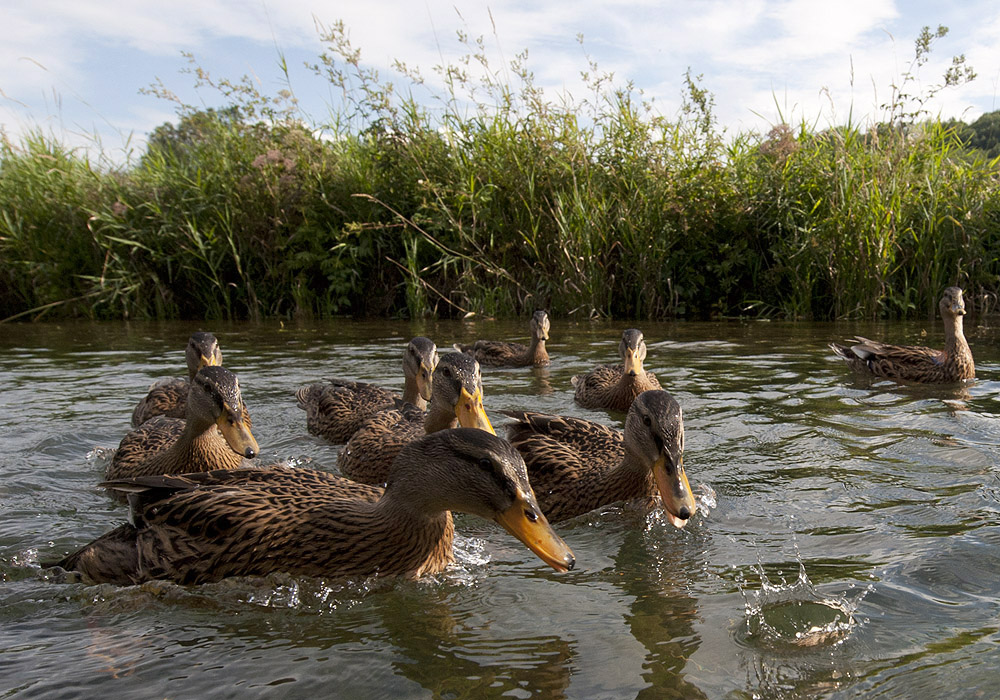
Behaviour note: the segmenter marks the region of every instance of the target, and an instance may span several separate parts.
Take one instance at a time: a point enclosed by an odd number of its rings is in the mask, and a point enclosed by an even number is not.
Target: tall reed
[[[883,124],[816,129],[808,123],[776,125],[768,134],[726,134],[716,125],[712,96],[690,72],[683,77],[683,106],[674,118],[660,114],[636,87],[587,65],[585,97],[549,96],[537,87],[525,53],[498,69],[489,63],[484,40],[460,36],[466,55],[436,69],[444,91],[433,93],[419,70],[398,64],[403,90],[366,66],[339,24],[324,33],[325,49],[313,69],[343,93],[342,106],[325,125],[303,122],[290,95],[262,96],[250,81],[216,81],[197,68],[197,80],[217,88],[229,104],[218,111],[180,105],[180,122],[157,129],[143,158],[120,169],[94,168],[86,158],[37,133],[0,147],[0,297],[7,316],[34,317],[46,313],[114,318],[260,318],[278,316],[524,314],[543,306],[556,316],[638,318],[781,315],[792,319],[932,315],[942,287],[961,283],[975,306],[994,304],[1000,287],[998,165],[963,147],[958,126],[928,119],[901,86]]]

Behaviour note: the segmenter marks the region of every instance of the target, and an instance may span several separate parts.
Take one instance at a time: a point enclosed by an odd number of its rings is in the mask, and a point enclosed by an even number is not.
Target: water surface
[[[1000,633],[1000,480],[997,328],[984,320],[968,330],[980,378],[968,387],[911,387],[858,380],[826,349],[827,342],[857,333],[899,342],[941,344],[940,322],[901,324],[686,323],[642,324],[649,346],[647,364],[683,406],[686,429],[685,464],[693,487],[710,503],[681,531],[654,513],[616,506],[556,526],[578,557],[575,571],[557,575],[495,524],[459,515],[456,567],[421,582],[298,579],[280,576],[187,587],[158,583],[135,587],[93,586],[54,580],[36,564],[74,549],[123,521],[126,512],[98,488],[104,456],[126,433],[132,408],[154,378],[183,374],[183,346],[192,330],[212,330],[219,337],[226,365],[238,374],[264,459],[335,471],[338,448],[307,434],[292,392],[303,384],[329,376],[359,378],[399,387],[401,350],[409,336],[428,335],[442,348],[483,337],[525,340],[527,322],[333,322],[302,324],[6,324],[0,340],[0,697],[178,697],[229,698],[329,696],[442,698],[990,697],[995,691]],[[484,374],[487,410],[497,428],[506,420],[498,409],[521,408],[577,415],[620,427],[622,416],[575,407],[569,378],[599,362],[613,362],[623,324],[555,321],[549,345],[554,364],[548,369],[488,369]],[[815,596],[845,601],[855,607],[848,632],[805,645],[785,644],[760,634],[759,603],[775,602],[808,611]],[[796,588],[802,571],[808,591]]]

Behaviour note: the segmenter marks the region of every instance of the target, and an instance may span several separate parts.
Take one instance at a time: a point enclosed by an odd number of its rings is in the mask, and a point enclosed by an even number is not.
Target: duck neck
[[[183,472],[200,472],[218,469],[233,469],[239,467],[243,461],[242,456],[233,451],[217,429],[215,423],[209,424],[207,428],[189,420],[179,438],[167,449],[153,456],[143,467],[146,474],[165,474]]]
[[[961,315],[947,316],[944,319],[945,345],[948,347],[967,345],[964,334],[964,317]]]
[[[425,500],[414,500],[416,491],[407,488],[406,498],[398,497],[391,485],[372,510],[372,531],[377,536],[368,540],[387,543],[384,552],[386,562],[379,567],[381,572],[415,576],[435,573],[444,569],[453,562],[454,527],[451,512],[433,506]]]
[[[615,387],[615,393],[624,399],[630,405],[632,401],[641,393],[645,390],[646,379],[644,371],[633,375],[628,372],[623,370],[620,378]]]
[[[537,336],[533,336],[530,344],[528,347],[526,359],[530,362],[537,364],[548,359],[548,355],[545,345],[545,340]]]
[[[426,400],[420,395],[416,380],[416,377],[405,376],[404,385],[403,400],[415,406],[421,410],[426,410],[427,406]]]
[[[425,431],[428,434],[451,428],[458,427],[458,420],[453,407],[442,407],[436,404],[432,401],[425,417],[424,425]]]
[[[644,465],[638,456],[626,448],[624,455],[620,463],[608,473],[605,480],[608,484],[609,490],[614,489],[618,500],[629,500],[642,497],[652,497],[656,491],[656,487],[652,471],[648,466]]]

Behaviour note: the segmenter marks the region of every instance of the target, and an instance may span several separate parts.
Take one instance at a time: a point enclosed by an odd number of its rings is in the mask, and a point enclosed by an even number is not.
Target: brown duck
[[[623,366],[599,365],[585,375],[574,376],[571,381],[575,389],[575,401],[584,407],[626,412],[636,397],[642,392],[662,388],[653,372],[644,371],[643,364],[647,351],[642,332],[636,329],[627,329],[623,333],[619,348],[619,353],[623,360]]]
[[[531,345],[502,341],[478,340],[473,344],[462,345],[455,344],[454,349],[472,355],[482,366],[505,366],[510,367],[545,366],[551,363],[544,343],[549,339],[550,322],[546,310],[536,310],[530,321]]]
[[[195,375],[201,367],[222,365],[222,356],[217,339],[211,332],[196,332],[190,336],[185,352],[189,378],[166,378],[158,380],[152,384],[146,396],[137,403],[131,418],[131,425],[135,429],[154,416],[162,415],[173,418],[185,418],[188,392]]]
[[[480,365],[475,359],[462,353],[447,353],[441,357],[434,378],[430,403],[426,413],[406,405],[394,409],[381,411],[364,423],[351,437],[338,455],[338,466],[342,474],[352,479],[370,484],[385,483],[392,461],[404,446],[422,435],[458,426],[481,429],[495,434],[483,407],[483,392]]]
[[[852,346],[832,342],[829,347],[838,355],[845,359],[852,370],[880,377],[903,382],[930,383],[951,383],[974,379],[975,369],[973,357],[963,332],[963,317],[966,312],[962,289],[958,287],[948,287],[944,292],[938,306],[944,323],[945,340],[943,350],[920,346],[904,346],[887,344],[855,336]]]
[[[255,457],[260,449],[246,422],[238,381],[233,373],[221,366],[207,366],[197,371],[187,398],[187,419],[158,416],[144,423],[123,438],[106,471],[105,479],[112,480],[150,475],[174,474],[236,468],[249,465],[246,461]]]
[[[340,379],[332,379],[325,383],[318,383],[303,387],[296,392],[297,404],[307,413],[307,428],[309,433],[339,444],[346,442],[365,421],[379,411],[393,407],[396,400],[400,398],[396,393],[373,384]],[[433,373],[439,360],[435,343],[426,337],[415,337],[408,344],[403,355],[404,390],[401,400],[424,410],[431,395]]]
[[[575,565],[573,553],[550,527],[533,494],[521,457],[506,441],[481,430],[459,429],[439,432],[414,441],[400,452],[384,490],[319,472],[297,469],[236,470],[177,476],[144,477],[107,483],[129,495],[131,521],[104,535],[57,563],[65,569],[79,571],[88,581],[133,584],[160,578],[191,585],[233,576],[264,575],[279,571],[298,576],[332,577],[377,575],[416,577],[444,570],[454,559],[452,509],[495,520],[550,566],[563,573]]]
[[[681,407],[667,391],[652,390],[640,394],[630,407],[623,434],[601,424],[577,418],[516,411],[502,411],[516,420],[507,426],[509,441],[523,456],[540,505],[552,522],[570,519],[611,503],[638,500],[652,508],[658,491],[669,521],[678,528],[683,527],[697,508],[683,465],[684,434]]]

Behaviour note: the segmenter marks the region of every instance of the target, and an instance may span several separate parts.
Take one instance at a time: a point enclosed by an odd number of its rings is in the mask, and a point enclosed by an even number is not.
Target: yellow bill
[[[575,556],[569,547],[554,531],[532,497],[519,490],[514,503],[506,510],[496,516],[495,520],[510,533],[518,539],[543,561],[557,571],[566,572],[575,566]]]

